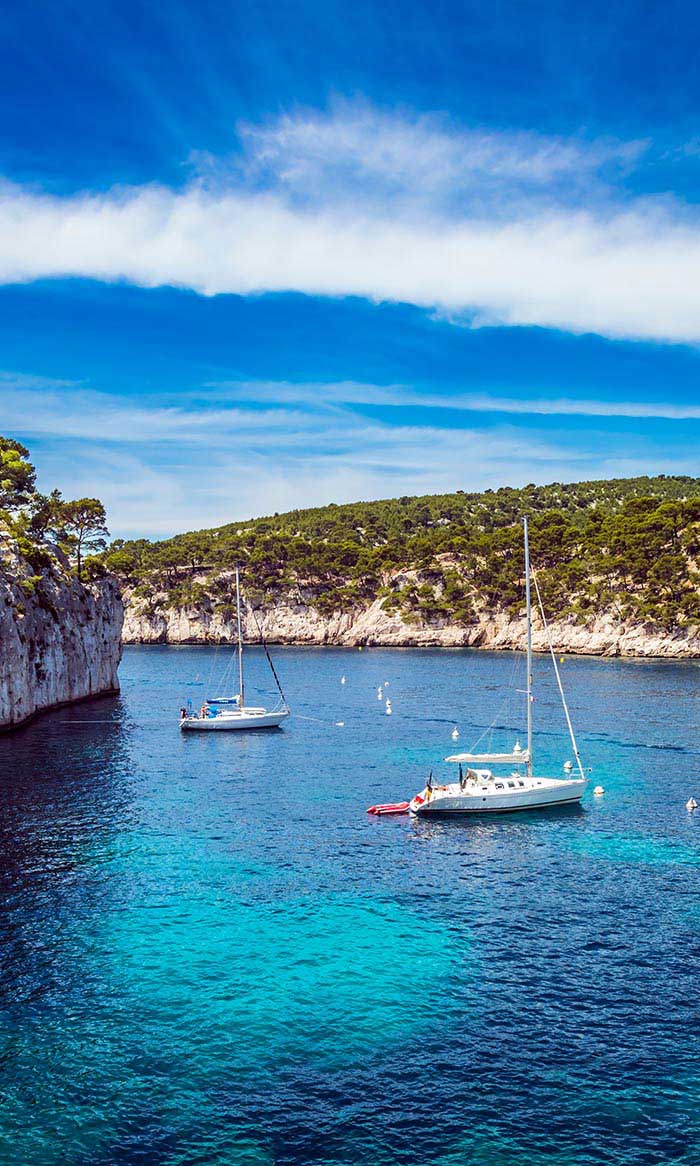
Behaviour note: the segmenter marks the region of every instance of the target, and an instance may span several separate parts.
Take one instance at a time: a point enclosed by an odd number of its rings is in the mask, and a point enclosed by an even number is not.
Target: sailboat
[[[233,696],[207,698],[197,714],[189,708],[181,709],[180,728],[184,731],[221,731],[271,728],[279,727],[284,719],[291,714],[278,677],[264,641],[263,645],[267,659],[280,694],[280,703],[274,708],[246,706],[243,663],[243,646],[239,568],[235,567],[236,595],[238,674],[239,679],[238,693]]]
[[[444,761],[459,765],[459,780],[445,784],[435,784],[430,776],[424,789],[409,802],[409,812],[422,817],[435,815],[501,813],[579,803],[588,784],[579,753],[536,577],[531,571],[530,562],[527,518],[523,518],[524,534],[527,623],[527,746],[523,750],[517,741],[511,753],[462,753],[446,757]],[[531,580],[535,588],[579,776],[561,779],[536,775],[533,765],[533,709]],[[512,767],[505,777],[494,774],[491,766]]]

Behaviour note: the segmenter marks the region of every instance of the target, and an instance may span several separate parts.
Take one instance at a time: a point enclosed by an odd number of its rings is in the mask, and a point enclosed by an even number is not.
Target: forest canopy
[[[105,566],[121,576],[144,606],[229,608],[231,601],[230,569],[240,563],[248,597],[260,605],[286,589],[326,612],[351,609],[380,597],[387,609],[399,612],[405,620],[442,618],[468,624],[483,610],[516,612],[523,604],[522,516],[529,515],[532,557],[551,613],[583,620],[597,612],[612,610],[620,620],[645,621],[665,628],[700,623],[700,478],[663,476],[621,479],[411,497],[298,510],[183,534],[158,542],[139,540],[114,542],[104,557]]]

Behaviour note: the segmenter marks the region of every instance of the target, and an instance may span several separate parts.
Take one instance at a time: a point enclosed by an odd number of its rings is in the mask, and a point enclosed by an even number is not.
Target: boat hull
[[[428,798],[425,791],[410,802],[409,809],[412,814],[422,817],[432,816],[507,813],[571,805],[580,802],[589,781],[583,779],[562,780],[550,779],[540,779],[541,784],[536,784],[531,788],[505,792],[463,792],[457,786],[453,793],[450,787],[434,789]]]
[[[180,722],[181,731],[191,732],[241,731],[271,728],[278,728],[289,715],[289,711],[283,710],[275,712],[257,712],[252,713],[240,712],[225,713],[214,717],[185,717]]]

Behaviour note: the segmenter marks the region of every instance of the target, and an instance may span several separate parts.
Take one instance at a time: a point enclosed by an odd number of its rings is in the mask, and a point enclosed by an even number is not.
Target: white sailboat
[[[237,695],[208,698],[197,713],[185,708],[181,710],[180,727],[182,731],[222,731],[276,728],[291,714],[275,670],[264,642],[265,653],[280,694],[280,703],[274,708],[246,706],[243,664],[243,645],[239,570],[237,565],[235,570],[237,615],[238,691]]]
[[[588,784],[581,761],[536,578],[530,567],[527,517],[524,522],[525,568],[527,617],[527,747],[523,750],[517,742],[512,752],[496,753],[465,753],[448,756],[445,761],[459,765],[459,780],[437,785],[429,778],[427,786],[409,802],[409,812],[422,817],[435,815],[499,813],[579,803]],[[531,578],[535,587],[579,776],[562,779],[535,775],[533,764],[532,664]],[[491,766],[514,766],[506,776],[494,775]]]

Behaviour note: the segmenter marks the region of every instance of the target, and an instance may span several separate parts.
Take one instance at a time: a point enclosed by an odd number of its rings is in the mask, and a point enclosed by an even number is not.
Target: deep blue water
[[[449,734],[456,723],[463,750],[495,719],[494,747],[511,747],[523,720],[521,657],[463,651],[289,649],[275,653],[295,715],[282,732],[182,736],[176,713],[185,694],[200,702],[226,655],[203,648],[127,648],[121,670],[123,695],[51,713],[0,742],[1,967],[0,1161],[18,1166],[182,1166],[186,1163],[228,1166],[509,1166],[700,1163],[700,882],[700,815],[684,810],[690,793],[700,799],[700,671],[695,663],[640,663],[566,658],[563,673],[585,761],[607,793],[577,809],[445,824],[366,816],[369,803],[408,797],[423,785],[429,767],[456,747]],[[571,752],[546,660],[536,660],[537,768],[557,773]],[[261,654],[249,651],[250,697],[266,677]],[[386,717],[376,687],[388,679],[394,715]]]

